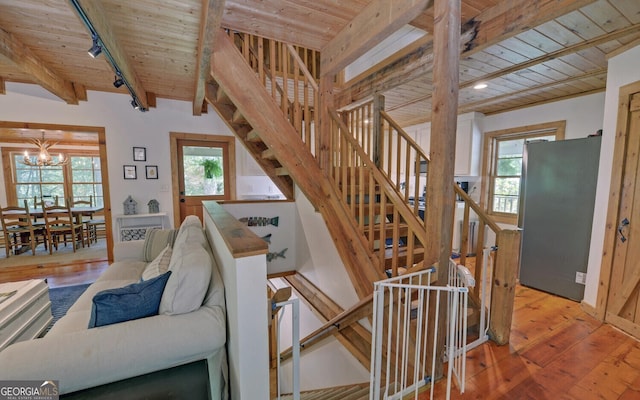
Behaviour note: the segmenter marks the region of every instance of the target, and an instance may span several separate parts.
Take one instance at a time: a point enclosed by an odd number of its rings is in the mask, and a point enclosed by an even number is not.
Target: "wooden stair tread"
[[[365,204],[361,205],[359,204],[355,204],[355,215],[359,215],[361,207],[365,216],[369,216],[371,208],[373,208],[373,215],[388,215],[393,213],[395,208],[393,204],[389,203],[386,204],[384,210],[383,209],[381,203],[375,203],[371,204]]]
[[[274,149],[268,148],[261,153],[261,157],[264,159],[271,160],[277,160]]]
[[[260,137],[258,132],[254,129],[252,129],[248,134],[247,132],[246,138],[245,140],[249,142],[261,142],[262,140]]]
[[[237,123],[246,123],[247,121],[246,117],[245,117],[239,109],[236,109],[234,113],[232,118],[232,122]]]
[[[400,246],[398,252],[397,258],[399,267],[405,267],[407,262],[407,257],[408,255],[406,246]],[[413,256],[413,262],[416,263],[424,260],[424,253],[425,249],[420,247],[414,247]],[[393,261],[393,248],[385,248],[385,268],[391,268]]]
[[[400,223],[398,226],[399,237],[407,237],[409,230],[408,225],[404,223]],[[392,237],[394,228],[394,223],[385,223],[384,236],[387,237]],[[381,232],[381,225],[376,223],[373,227],[374,240],[380,239]],[[364,233],[368,238],[370,234],[370,230],[368,226],[365,226]]]
[[[360,384],[346,386],[325,388],[301,392],[300,396],[300,400],[364,400],[369,398],[369,383],[364,383]],[[294,398],[291,394],[281,395],[281,400],[290,400]]]

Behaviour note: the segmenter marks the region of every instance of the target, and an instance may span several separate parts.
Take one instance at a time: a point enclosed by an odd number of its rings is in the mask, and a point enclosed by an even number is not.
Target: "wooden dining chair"
[[[93,207],[93,196],[90,194],[88,200],[82,199],[72,199],[68,202],[71,207]],[[87,246],[90,247],[91,240],[90,227],[88,224],[91,220],[92,216],[80,216],[84,229],[84,233],[86,238]]]
[[[43,234],[43,231],[39,231],[34,228],[29,210],[25,200],[25,207],[9,206],[0,209],[0,217],[2,221],[2,227],[4,236],[6,255],[9,258],[12,250],[14,255],[19,253],[23,246],[30,246],[34,256],[35,250],[38,243],[38,236]]]
[[[50,254],[52,254],[52,249],[54,245],[57,251],[60,236],[66,237],[67,234],[70,234],[74,254],[76,251],[78,239],[85,248],[83,223],[77,222],[71,212],[69,203],[65,206],[52,206],[43,208],[43,212],[45,221]]]

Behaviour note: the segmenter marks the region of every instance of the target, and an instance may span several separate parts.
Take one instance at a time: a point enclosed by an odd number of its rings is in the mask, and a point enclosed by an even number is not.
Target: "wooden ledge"
[[[230,252],[234,258],[239,258],[268,253],[268,244],[245,225],[239,221],[225,210],[221,205],[214,201],[203,201],[204,208],[211,218],[216,226],[227,246]]]

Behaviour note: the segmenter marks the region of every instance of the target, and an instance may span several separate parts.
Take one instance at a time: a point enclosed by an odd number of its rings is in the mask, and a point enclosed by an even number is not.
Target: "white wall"
[[[157,107],[143,113],[132,109],[128,95],[89,91],[88,101],[75,105],[68,105],[38,86],[7,82],[5,95],[0,95],[0,120],[8,121],[104,127],[106,132],[107,156],[112,211],[114,215],[123,213],[122,203],[129,194],[138,202],[138,212],[146,213],[148,201],[155,198],[160,202],[160,210],[169,214],[168,223],[173,222],[172,207],[169,137],[170,132],[222,135],[233,135],[214,110],[200,116],[192,116],[192,106],[190,102],[161,99],[157,99]],[[269,179],[263,176],[239,176],[237,181],[238,197],[242,198],[246,194],[279,194]],[[239,175],[256,175],[255,168],[251,168],[253,161],[240,143],[236,142],[236,154]],[[147,147],[147,162],[132,162],[132,150],[134,146]],[[125,164],[137,166],[137,180],[123,180],[123,168]],[[159,180],[146,180],[144,170],[144,165],[158,165]],[[0,173],[0,204],[6,204],[4,177]],[[240,165],[241,160],[247,162]]]
[[[608,65],[607,86],[604,107],[603,135],[601,148],[596,199],[586,284],[584,302],[592,307],[596,304],[603,250],[606,219],[611,181],[611,171],[613,162],[614,140],[618,110],[618,99],[620,87],[640,80],[640,45],[628,51],[610,59]]]
[[[285,259],[279,258],[267,263],[267,273],[273,273],[291,270],[297,270],[318,287],[345,310],[358,302],[357,296],[322,218],[301,191],[296,188],[296,202],[269,202],[224,204],[224,209],[237,218],[251,215],[269,217],[280,216],[279,226],[253,227],[251,228],[259,237],[272,232],[272,242],[269,246],[269,252],[276,252],[285,247],[289,248]],[[320,388],[366,382],[369,378],[369,372],[333,337],[329,337],[302,355],[300,371],[300,384],[302,390],[311,390]],[[326,322],[317,317],[312,310],[300,301],[300,337],[303,338],[322,326]],[[281,332],[283,350],[291,345],[290,310],[285,310]],[[284,362],[282,387],[284,394],[292,389],[291,362]],[[286,285],[280,280],[272,280],[277,289]],[[294,291],[293,298],[297,297]]]
[[[563,120],[567,120],[565,136],[566,139],[581,138],[593,133],[602,128],[603,120],[605,92],[556,102],[494,115],[485,116],[484,123],[484,132],[488,132],[522,126]]]

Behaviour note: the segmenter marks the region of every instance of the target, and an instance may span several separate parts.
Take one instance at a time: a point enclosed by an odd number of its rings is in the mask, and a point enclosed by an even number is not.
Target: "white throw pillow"
[[[146,266],[143,272],[142,276],[142,280],[145,281],[156,277],[168,271],[172,254],[172,249],[168,243],[165,248],[159,253],[157,257]]]
[[[212,263],[209,253],[198,243],[192,243],[188,242],[179,247],[174,247],[173,254],[170,262],[169,269],[172,273],[165,287],[160,304],[159,313],[162,314],[173,315],[186,313],[194,311],[200,308],[202,304],[210,283]]]

